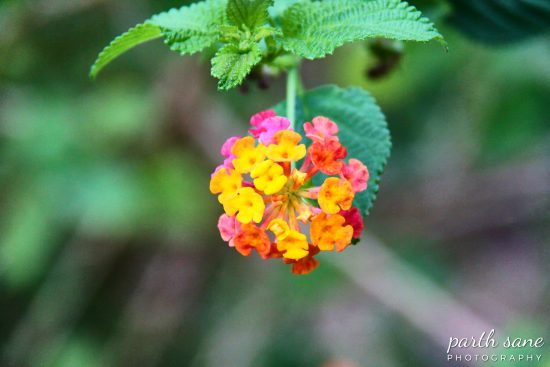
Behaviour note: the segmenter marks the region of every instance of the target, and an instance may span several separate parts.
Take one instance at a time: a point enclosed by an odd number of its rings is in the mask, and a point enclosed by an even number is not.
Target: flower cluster
[[[276,115],[274,111],[270,110],[255,114],[251,119],[250,136],[229,138],[222,147],[221,154],[226,158],[211,176],[210,191],[216,194],[225,211],[219,219],[218,226],[222,238],[244,256],[249,256],[255,249],[263,259],[283,258],[284,262],[292,265],[292,272],[296,274],[306,274],[318,267],[318,261],[313,257],[321,251],[342,251],[355,239],[359,238],[363,229],[362,217],[358,209],[352,206],[355,194],[366,189],[369,176],[367,167],[357,159],[349,159],[346,163],[347,150],[339,141],[337,124],[326,117],[319,116],[304,124],[304,130],[311,143],[307,149],[300,134],[292,130],[289,119]],[[312,178],[319,173],[328,176],[319,188],[311,185]],[[302,160],[300,167],[295,166]]]

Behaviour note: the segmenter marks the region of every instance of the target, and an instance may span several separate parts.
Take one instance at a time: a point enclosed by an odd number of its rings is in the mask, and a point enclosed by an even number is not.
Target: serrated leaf
[[[331,53],[338,47],[346,43],[371,38],[383,38],[407,41],[417,41],[444,40],[430,21],[422,16],[417,9],[405,2],[398,0],[325,0],[321,2],[303,1],[292,6],[283,14],[282,27],[284,36],[279,39],[286,50],[309,59],[319,58]]]
[[[218,39],[218,33],[210,33],[187,31],[182,31],[174,32],[167,30],[163,32],[165,43],[169,46],[171,50],[179,53],[182,55],[191,55],[213,45]]]
[[[155,15],[144,23],[136,26],[113,40],[100,54],[91,69],[90,75],[93,79],[104,66],[120,55],[133,47],[150,40],[162,37],[171,49],[182,54],[192,54],[210,46],[218,41],[220,34],[219,29],[225,21],[225,8],[228,0],[207,0],[202,2],[179,8]]]
[[[234,44],[227,44],[218,51],[212,61],[212,66],[211,75],[219,79],[218,88],[224,90],[230,89],[241,84],[253,67],[261,61],[261,51],[258,44],[252,43],[248,49],[244,51],[239,49],[239,46]]]
[[[117,57],[132,48],[145,42],[162,37],[161,29],[157,26],[152,24],[139,24],[113,40],[98,56],[98,57],[92,66],[90,72],[90,77],[95,78],[100,71],[110,62]]]
[[[365,90],[358,88],[351,88],[343,89],[336,86],[324,86],[307,92],[297,99],[296,112],[296,131],[305,136],[302,124],[317,116],[325,116],[336,122],[339,127],[339,138],[348,151],[348,158],[355,158],[361,160],[368,168],[370,175],[367,190],[357,194],[353,205],[357,205],[363,215],[368,215],[378,192],[380,179],[390,154],[391,146],[391,140],[386,120],[380,109],[372,97]],[[286,110],[286,103],[281,103],[274,108],[279,114],[284,115]],[[318,185],[322,184],[323,177],[318,177],[314,184]]]
[[[219,40],[220,34],[220,27],[225,23],[225,8],[228,0],[208,0],[175,9],[154,16],[146,22],[161,27],[163,34],[165,43],[169,45],[170,49],[183,55],[196,53],[210,46]]]
[[[546,0],[449,0],[454,10],[450,19],[452,24],[469,36],[474,39],[489,43],[503,43],[516,41],[545,32],[550,30],[550,1]]]
[[[228,20],[231,23],[239,27],[246,26],[248,29],[253,31],[257,28],[265,24],[268,18],[268,8],[273,4],[273,0],[229,0],[226,11]]]

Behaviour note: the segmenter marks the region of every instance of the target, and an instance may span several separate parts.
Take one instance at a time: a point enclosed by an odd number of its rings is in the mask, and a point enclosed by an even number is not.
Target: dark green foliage
[[[262,62],[275,64],[277,57],[293,55],[312,59],[323,57],[344,44],[368,38],[382,37],[399,40],[418,41],[443,40],[441,36],[430,22],[413,7],[399,0],[375,0],[371,1],[355,0],[313,2],[309,0],[299,1],[247,0],[208,0],[156,15],[113,41],[101,54],[92,68],[91,76],[95,76],[105,65],[124,52],[138,44],[162,36],[170,49],[183,55],[195,53],[215,45],[218,51],[212,61],[212,75],[220,80],[218,85],[220,89],[230,89],[242,83],[254,66]],[[274,19],[270,18],[270,8]]]
[[[516,41],[550,30],[550,1],[543,0],[449,0],[453,9],[450,22],[471,37],[489,43],[502,43]]]

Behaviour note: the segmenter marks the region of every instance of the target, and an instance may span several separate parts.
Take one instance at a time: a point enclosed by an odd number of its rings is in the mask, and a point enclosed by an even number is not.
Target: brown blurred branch
[[[445,354],[450,337],[475,337],[480,335],[483,331],[488,332],[494,327],[425,276],[415,270],[396,257],[389,249],[378,240],[370,235],[367,239],[338,256],[326,257],[328,261],[357,284],[359,288],[401,316],[407,321],[426,334],[440,349],[441,358],[445,358]],[[465,353],[475,353],[475,350],[461,349]]]

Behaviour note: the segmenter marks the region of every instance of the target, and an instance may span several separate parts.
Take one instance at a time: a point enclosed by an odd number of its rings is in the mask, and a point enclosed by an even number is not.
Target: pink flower
[[[226,169],[228,174],[229,174],[231,169],[234,169],[233,163],[234,156],[230,156],[224,160],[223,164],[220,165],[216,167],[215,171],[211,174],[211,178],[221,169]]]
[[[274,136],[278,131],[288,129],[290,125],[290,121],[284,117],[276,116],[264,120],[261,125],[263,129],[259,136],[259,142],[267,146],[275,143]]]
[[[338,127],[336,123],[329,119],[325,117],[320,116],[313,118],[312,123],[306,122],[304,125],[304,130],[307,137],[314,141],[323,142],[327,137],[331,137],[337,140],[339,139],[334,135],[338,133]]]
[[[223,168],[225,168],[229,174],[229,170],[234,168],[233,164],[233,160],[235,157],[231,152],[231,150],[236,141],[240,139],[241,138],[237,136],[233,136],[226,140],[226,142],[222,145],[221,152],[221,156],[222,154],[226,158],[223,163],[217,167],[212,175],[212,176],[219,170]]]
[[[273,110],[268,110],[259,113],[253,116],[250,121],[251,125],[255,127],[248,130],[253,136],[254,138],[258,138],[260,143],[264,145],[269,145],[275,143],[273,139],[275,133],[281,130],[289,129],[290,121],[283,117],[277,116]]]
[[[237,234],[240,229],[240,223],[236,220],[235,216],[229,216],[225,214],[222,214],[219,219],[218,223],[218,227],[221,236],[224,241],[229,242],[229,247],[234,247],[234,238]]]
[[[231,149],[237,140],[241,138],[238,136],[234,136],[229,138],[228,138],[222,146],[221,151],[222,156],[226,157],[230,157],[232,156]]]
[[[358,208],[354,207],[348,210],[343,210],[337,213],[344,217],[345,221],[344,225],[351,225],[353,229],[353,238],[357,239],[360,238],[362,232],[364,228],[363,220]]]
[[[349,181],[352,185],[353,190],[355,193],[363,191],[367,188],[369,177],[369,173],[367,168],[361,161],[351,158],[346,166],[345,165],[341,173],[341,177]]]
[[[277,116],[276,115],[275,111],[271,110],[267,110],[258,113],[252,116],[250,120],[250,124],[255,127],[257,128],[255,129],[253,128],[248,131],[255,137],[253,138],[258,138],[261,132],[265,131],[264,130],[262,126],[262,122],[268,118],[273,117]]]

